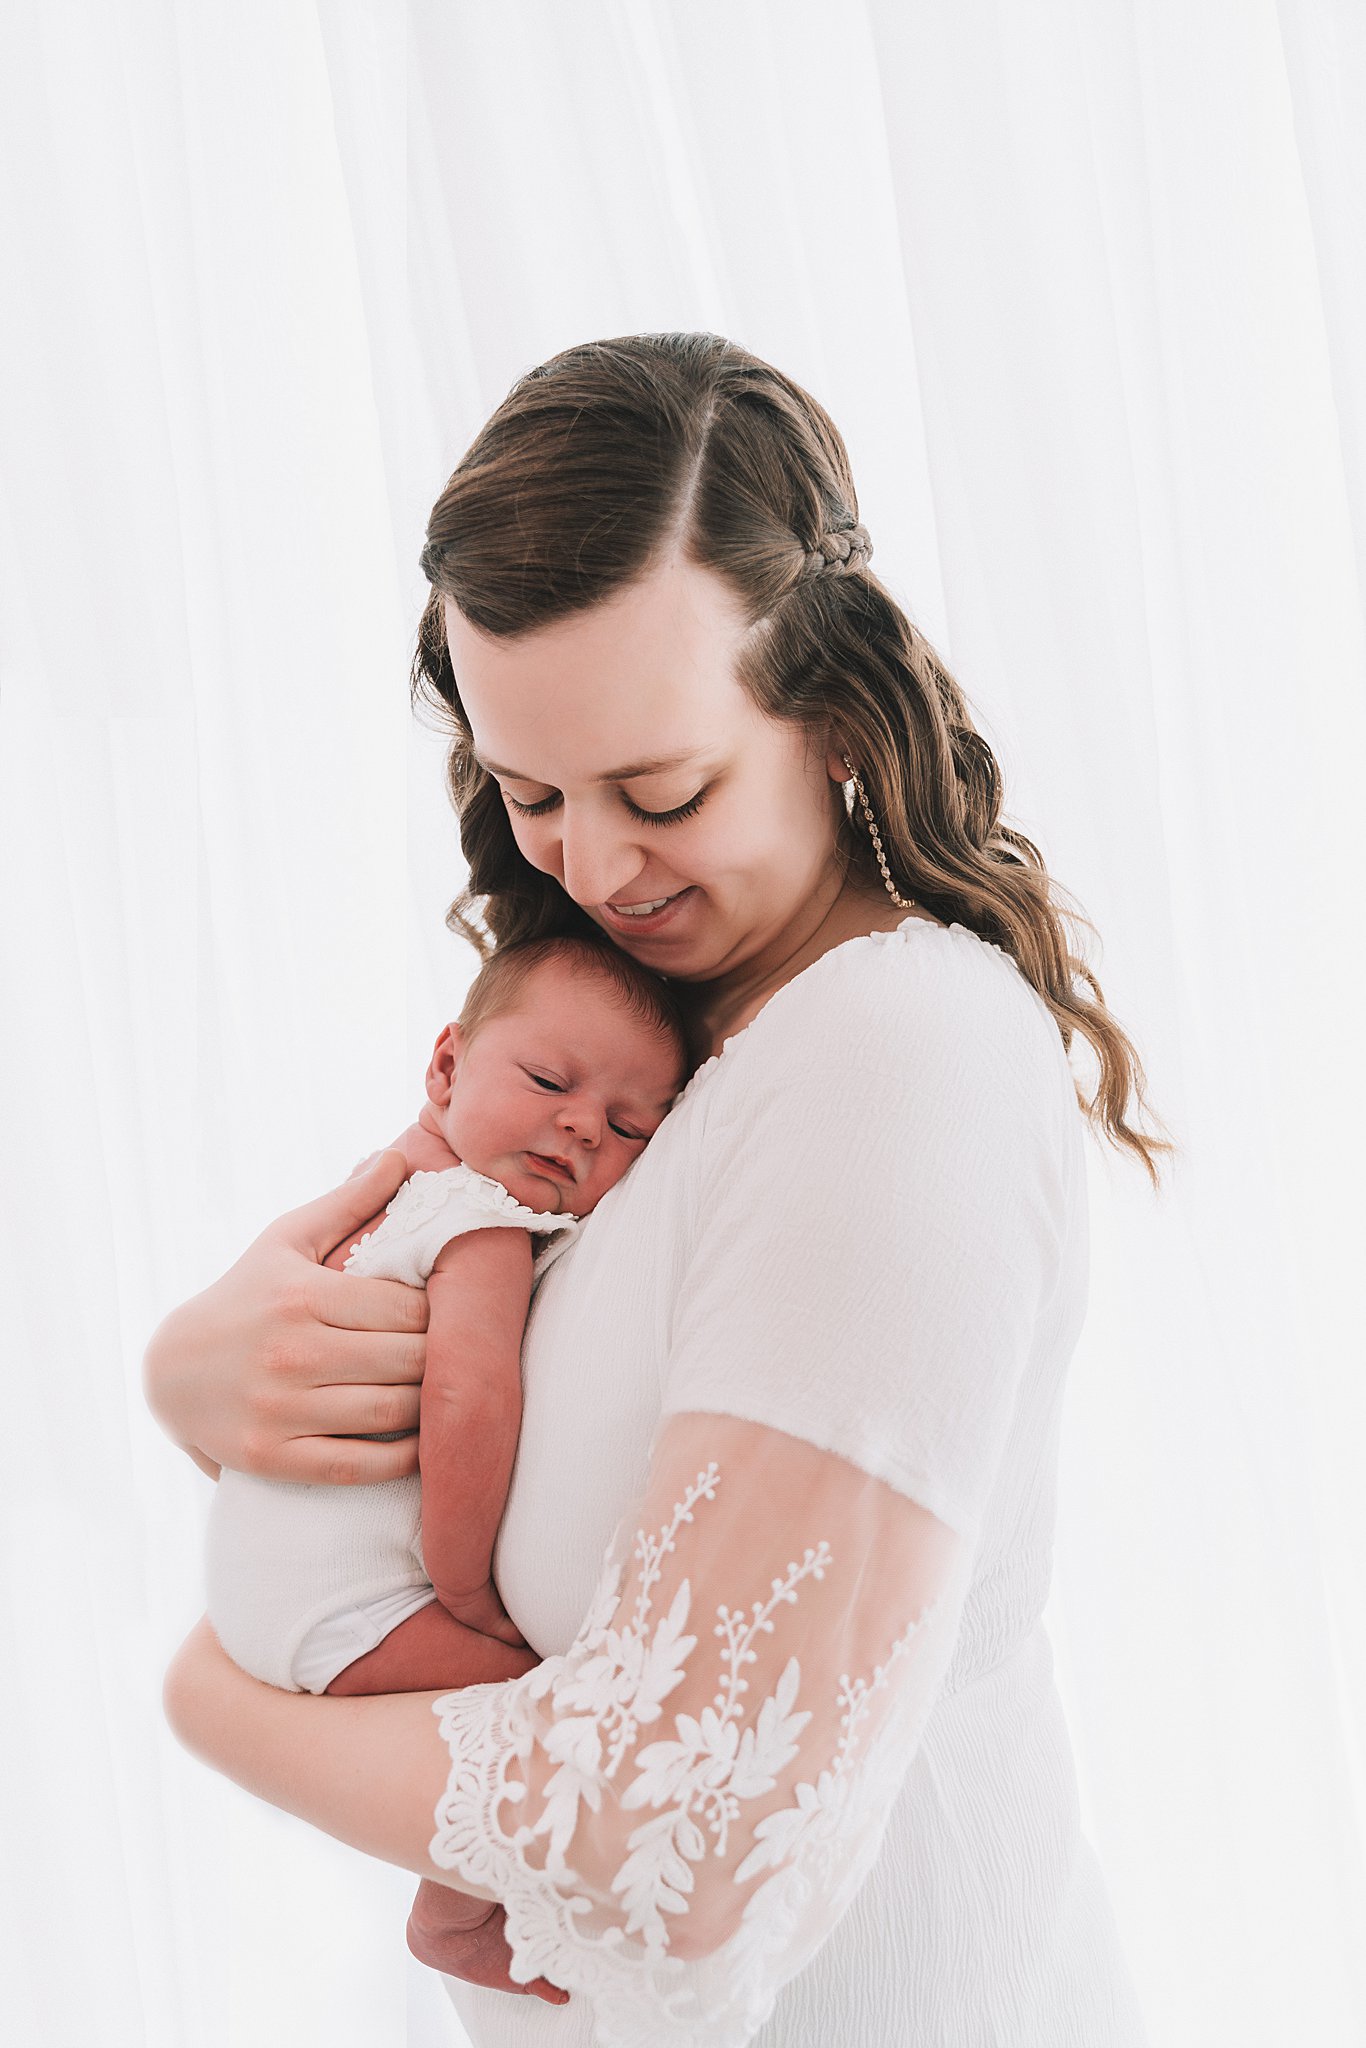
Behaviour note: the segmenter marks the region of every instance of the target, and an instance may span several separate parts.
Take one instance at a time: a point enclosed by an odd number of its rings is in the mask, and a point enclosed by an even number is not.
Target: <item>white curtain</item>
[[[424,585],[415,565],[428,505],[477,427],[521,371],[569,342],[643,329],[708,328],[740,339],[812,388],[845,432],[878,567],[958,673],[1006,770],[1008,807],[1100,928],[1099,976],[1185,1154],[1158,1201],[1138,1171],[1093,1149],[1093,1300],[1067,1403],[1052,1631],[1084,1804],[1155,2041],[1169,2048],[1354,2048],[1366,2035],[1366,1351],[1359,1334],[1362,932],[1355,837],[1366,766],[1366,17],[1356,0],[899,0],[475,5],[451,0],[48,0],[7,12],[0,69],[0,1249],[5,1385],[0,2026],[31,2048],[458,2042],[441,1986],[403,1947],[411,1881],[256,1803],[182,1753],[159,1717],[161,1671],[202,1605],[197,1543],[210,1485],[161,1435],[140,1400],[140,1352],[161,1314],[223,1270],[269,1218],[328,1186],[411,1119],[430,1046],[473,970],[441,918],[460,876],[437,739],[410,718],[405,675]]]

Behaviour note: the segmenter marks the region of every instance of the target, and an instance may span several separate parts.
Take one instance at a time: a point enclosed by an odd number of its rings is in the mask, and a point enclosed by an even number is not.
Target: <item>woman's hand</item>
[[[512,1953],[504,1932],[505,1910],[502,1905],[473,1898],[426,1879],[420,1885],[411,1910],[406,1931],[408,1948],[419,1963],[480,1986],[521,1994],[535,1995],[557,2006],[569,2001],[569,1993],[540,1976],[525,1984],[512,1982],[508,1974]]]
[[[394,1281],[334,1271],[320,1263],[338,1244],[387,1205],[407,1175],[405,1155],[389,1148],[341,1186],[272,1222],[221,1279],[169,1314],[153,1334],[143,1358],[144,1397],[161,1427],[209,1473],[226,1466],[273,1479],[340,1484],[371,1484],[418,1472],[418,1430],[428,1304],[425,1290]],[[367,1432],[412,1431],[413,1435],[388,1443],[351,1440]]]

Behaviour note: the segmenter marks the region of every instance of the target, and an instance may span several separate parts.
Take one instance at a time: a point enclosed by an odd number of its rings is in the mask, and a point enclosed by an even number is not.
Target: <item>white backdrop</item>
[[[160,1434],[140,1399],[141,1348],[164,1311],[217,1275],[272,1216],[324,1189],[412,1118],[429,1050],[474,964],[441,923],[460,873],[437,741],[409,718],[405,673],[425,586],[415,566],[428,506],[477,427],[520,372],[569,342],[642,329],[709,328],[743,341],[812,388],[845,432],[880,572],[948,657],[1005,766],[1008,808],[1100,927],[1099,976],[1185,1154],[1159,1201],[1138,1170],[1093,1150],[1093,1306],[1070,1381],[1051,1627],[1084,1802],[1157,2048],[1355,2048],[1366,2036],[1366,1420],[1359,1325],[1362,933],[1355,840],[1366,769],[1366,14],[1356,0],[890,0],[468,5],[448,0],[51,0],[7,12],[0,82],[0,1172],[4,1360],[0,2023],[23,2048],[445,2047],[461,2038],[437,1983],[403,1948],[410,1880],[253,1801],[182,1753],[159,1718],[161,1671],[202,1606],[197,1545],[210,1485]]]

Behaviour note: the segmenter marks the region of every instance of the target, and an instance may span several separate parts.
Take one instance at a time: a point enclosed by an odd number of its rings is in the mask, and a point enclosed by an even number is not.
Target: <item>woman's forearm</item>
[[[435,1810],[446,1785],[450,1760],[431,1708],[440,1691],[349,1698],[285,1692],[249,1676],[227,1656],[206,1617],[198,1623],[169,1665],[162,1695],[167,1722],[186,1749],[248,1791],[363,1852],[473,1896],[496,1901],[497,1894],[436,1867],[427,1856]]]

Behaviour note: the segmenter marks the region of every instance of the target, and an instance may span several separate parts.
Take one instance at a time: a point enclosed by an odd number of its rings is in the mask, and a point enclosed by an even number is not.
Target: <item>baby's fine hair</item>
[[[600,940],[584,934],[559,934],[519,941],[497,949],[486,958],[467,993],[456,1024],[467,1041],[485,1021],[511,1010],[533,970],[550,959],[562,959],[600,978],[636,1016],[672,1038],[679,1050],[683,1072],[690,1073],[698,1060],[695,1030],[682,998],[672,985],[619,949],[605,936]]]

